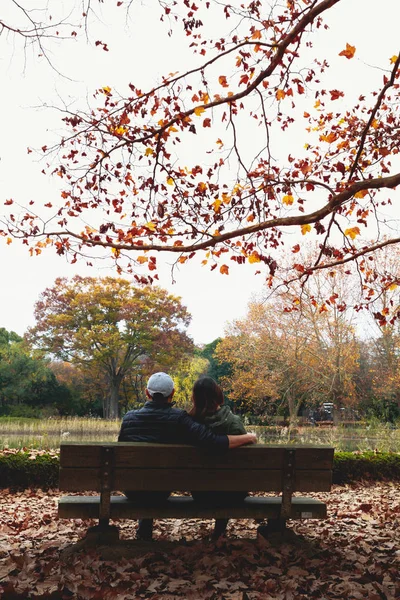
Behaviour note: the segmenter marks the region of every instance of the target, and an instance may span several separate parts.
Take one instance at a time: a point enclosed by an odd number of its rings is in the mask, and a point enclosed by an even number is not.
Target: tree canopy
[[[3,222],[2,235],[22,238],[34,254],[51,245],[59,255],[71,253],[74,261],[99,249],[112,258],[118,270],[128,269],[141,281],[151,282],[157,269],[157,253],[170,251],[182,265],[201,252],[203,264],[228,275],[230,262],[257,264],[271,286],[294,279],[305,281],[313,272],[352,262],[357,264],[367,297],[377,278],[386,286],[398,285],[398,273],[387,273],[384,278],[369,266],[368,256],[386,245],[399,243],[394,189],[400,184],[399,149],[399,95],[400,55],[397,47],[377,66],[381,78],[365,79],[352,94],[342,85],[345,78],[355,76],[357,49],[350,41],[343,47],[324,43],[338,10],[346,18],[346,0],[291,0],[225,4],[211,0],[196,3],[177,0],[157,4],[173,43],[180,43],[189,65],[185,72],[171,72],[145,89],[127,78],[123,89],[115,89],[102,81],[87,106],[61,108],[64,130],[60,141],[42,148],[48,163],[43,172],[61,178],[61,197],[43,207],[37,206],[17,214],[12,199],[5,201],[11,212]],[[303,242],[314,235],[320,250],[310,263],[300,259],[298,254]],[[375,21],[375,8],[365,6],[362,19]],[[280,249],[291,258],[289,271],[282,269]],[[397,317],[397,306],[386,317]],[[296,232],[296,240],[284,232]]]
[[[75,276],[71,281],[61,277],[56,280],[54,286],[44,291],[35,307],[36,326],[29,330],[28,337],[33,344],[48,354],[77,365],[89,374],[91,379],[96,378],[106,391],[104,410],[104,417],[118,418],[121,383],[134,372],[147,373],[151,370],[163,368],[167,369],[185,355],[192,347],[192,343],[184,331],[190,320],[189,314],[178,298],[157,287],[137,288],[125,279],[108,277],[96,278]]]

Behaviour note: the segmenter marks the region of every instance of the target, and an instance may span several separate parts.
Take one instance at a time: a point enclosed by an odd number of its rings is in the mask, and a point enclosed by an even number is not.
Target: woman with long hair
[[[215,380],[207,376],[202,376],[195,383],[193,388],[192,397],[193,406],[189,413],[194,420],[204,424],[208,427],[216,434],[237,435],[241,435],[246,433],[245,428],[239,416],[235,415],[231,410],[228,405],[224,404],[224,398],[222,390]],[[224,505],[228,503],[238,502],[243,500],[247,496],[247,492],[205,492],[193,491],[192,496],[198,502]],[[225,533],[229,519],[216,519],[213,535],[213,539],[217,539]]]

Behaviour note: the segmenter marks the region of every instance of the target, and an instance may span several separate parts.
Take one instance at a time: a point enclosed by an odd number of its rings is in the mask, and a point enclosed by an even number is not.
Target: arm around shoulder
[[[257,442],[257,438],[255,434],[251,433],[245,433],[247,434],[237,435],[228,435],[229,445],[229,449],[230,449],[244,445],[256,443]]]

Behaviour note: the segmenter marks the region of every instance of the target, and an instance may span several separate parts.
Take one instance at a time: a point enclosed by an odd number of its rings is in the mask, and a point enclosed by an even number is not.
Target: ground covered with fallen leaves
[[[157,521],[155,529],[155,541],[151,543],[133,541],[136,523],[132,521],[119,521],[121,543],[114,547],[98,547],[77,551],[73,545],[83,537],[88,526],[95,523],[57,519],[57,491],[43,492],[39,490],[20,492],[0,491],[0,597],[7,599],[134,599],[145,598],[169,600],[179,598],[191,600],[283,600],[320,599],[394,600],[400,598],[400,492],[397,484],[383,483],[341,487],[336,485],[330,493],[318,494],[318,498],[327,502],[329,518],[324,521],[292,522],[288,533],[283,539],[276,533],[269,540],[256,535],[257,522],[243,520],[230,522],[227,536],[215,543],[210,541],[211,521]]]

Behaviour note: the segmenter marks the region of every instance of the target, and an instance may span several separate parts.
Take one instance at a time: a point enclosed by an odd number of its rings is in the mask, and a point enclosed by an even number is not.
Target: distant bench
[[[101,496],[65,496],[60,498],[58,506],[58,517],[69,519],[99,519],[98,531],[107,530],[110,520],[148,518],[162,519],[173,518],[200,518],[204,519],[225,518],[277,519],[283,524],[289,519],[322,519],[326,517],[326,504],[314,498],[293,497],[293,492],[322,492],[331,490],[333,458],[334,449],[325,447],[251,445],[231,450],[221,456],[210,455],[195,447],[182,445],[167,445],[143,443],[117,443],[70,443],[61,445],[59,487],[61,491],[75,492],[92,491],[99,492]],[[282,495],[271,497],[248,497],[242,501],[222,506],[204,505],[187,496],[172,496],[167,500],[154,506],[140,505],[122,496],[114,496],[110,493],[117,490],[148,491],[152,490],[201,491],[221,491],[276,492]]]

